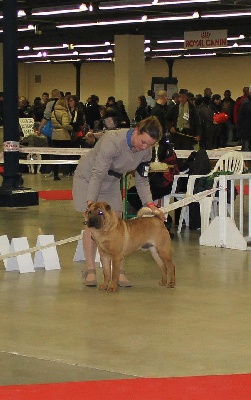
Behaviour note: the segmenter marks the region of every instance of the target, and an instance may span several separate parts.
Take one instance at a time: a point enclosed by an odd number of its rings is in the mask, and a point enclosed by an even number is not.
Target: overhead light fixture
[[[83,11],[87,11],[88,9],[87,5],[84,3],[82,3],[79,7],[80,10]]]
[[[184,39],[175,39],[173,40],[157,40],[157,43],[160,44],[176,43],[184,43]]]
[[[147,15],[143,15],[145,16],[142,16],[141,20],[144,22],[147,21]]]
[[[92,12],[93,12],[93,6],[91,2],[88,8],[89,11]]]
[[[153,52],[168,52],[179,51],[183,51],[187,49],[181,48],[169,48],[167,49],[152,49]]]
[[[75,43],[74,48],[87,48],[102,47],[110,46],[112,44],[109,42],[104,42],[106,43],[98,44],[76,44]]]
[[[150,47],[146,47],[144,51],[145,52],[150,52],[151,51]]]
[[[108,58],[88,58],[84,61],[90,61],[88,62],[93,61],[110,61],[110,62],[114,60],[110,57]]]
[[[247,16],[251,16],[251,10],[242,10],[238,11],[234,11],[213,13],[201,13],[201,18],[225,18],[236,17]]]
[[[26,16],[26,12],[23,10],[18,10],[18,14],[17,14],[19,18],[21,17],[25,17]]]
[[[66,48],[69,46],[66,44],[64,44],[60,46],[49,46],[37,47],[33,47],[33,50],[50,50],[59,49]]]
[[[55,7],[51,8],[47,7],[46,8],[34,9],[32,12],[32,16],[43,16],[58,15],[62,14],[79,13],[87,10],[82,10],[81,7],[71,6],[63,8],[61,7]]]
[[[107,52],[89,52],[79,53],[80,56],[85,56],[100,55],[104,55],[111,54],[112,52],[112,50],[108,50]]]
[[[112,20],[108,21],[86,22],[80,23],[64,24],[55,26],[59,29],[72,28],[77,28],[95,26],[107,26],[111,25],[130,24],[141,23],[146,21],[142,21],[142,17],[138,18],[126,20]],[[189,13],[187,14],[180,14],[169,16],[164,16],[149,18],[148,17],[147,22],[155,22],[170,21],[191,20],[195,18],[197,18],[197,16],[193,15],[196,13]]]
[[[216,53],[199,53],[195,54],[184,54],[184,57],[203,57],[216,56]]]
[[[27,25],[29,26],[25,27],[18,28],[18,31],[21,32],[35,30],[35,26],[33,25]]]
[[[216,2],[220,3],[220,0],[178,0],[162,1],[154,0],[147,3],[128,1],[124,3],[126,4],[117,4],[114,2],[110,4],[105,3],[104,5],[100,4],[99,9],[103,10],[122,9],[135,8],[150,7],[154,6],[175,5],[189,4],[200,3],[209,3]]]

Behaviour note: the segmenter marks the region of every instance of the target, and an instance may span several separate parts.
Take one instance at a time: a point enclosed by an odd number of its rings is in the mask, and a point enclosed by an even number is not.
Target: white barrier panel
[[[10,253],[10,243],[8,238],[7,235],[4,235],[0,236],[0,254],[2,255]],[[7,267],[7,259],[5,259],[3,260],[5,268]]]
[[[251,240],[251,174],[243,174],[241,175],[223,175],[219,177],[219,196],[218,200],[219,204],[219,215],[214,218],[205,230],[200,237],[200,244],[207,246],[222,247],[241,250],[248,250],[248,244]],[[235,199],[234,186],[239,185],[239,194],[238,203]],[[244,190],[245,186],[248,187],[248,195],[244,197]],[[244,237],[244,229],[248,233]],[[227,192],[229,192],[229,196],[227,196]],[[230,182],[228,186],[227,182]]]
[[[13,257],[8,259],[6,263],[6,271],[18,271],[21,273],[35,272],[34,267],[31,255],[28,251],[27,253]],[[22,237],[20,238],[13,238],[11,242],[10,249],[10,253],[13,253],[17,251],[25,250],[29,250],[29,245],[27,237]]]
[[[36,251],[34,259],[34,266],[36,269],[41,268],[45,268],[45,270],[51,270],[60,269],[60,264],[58,255],[57,251],[56,246],[46,248],[38,251]],[[54,235],[39,235],[37,239],[37,242],[36,247],[45,246],[49,244],[55,243]]]

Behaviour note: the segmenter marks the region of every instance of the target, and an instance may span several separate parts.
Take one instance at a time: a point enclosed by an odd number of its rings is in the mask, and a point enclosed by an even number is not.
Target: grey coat
[[[86,155],[81,158],[74,174],[73,187],[73,194],[74,206],[77,211],[86,211],[87,201],[107,201],[115,211],[122,211],[123,207],[120,184],[120,179],[114,176],[108,175],[108,171],[111,170],[121,174],[127,173],[136,169],[141,162],[150,162],[152,153],[151,148],[137,152],[132,152],[127,143],[127,135],[128,129],[121,129],[112,133],[108,131],[101,137],[93,149],[90,150]],[[152,197],[147,177],[141,177],[137,171],[135,173],[135,184],[142,202],[144,204],[152,201]]]

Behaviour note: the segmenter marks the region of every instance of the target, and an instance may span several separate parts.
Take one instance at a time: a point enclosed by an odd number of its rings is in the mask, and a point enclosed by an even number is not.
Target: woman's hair
[[[137,129],[138,127],[139,134],[147,133],[151,138],[157,140],[155,141],[159,141],[161,139],[162,135],[162,128],[160,123],[158,119],[154,116],[151,116],[142,120],[137,124]]]
[[[77,108],[79,107],[79,100],[78,96],[74,95],[70,95],[68,98],[68,102],[70,98],[71,99],[74,101],[75,105],[74,107]]]
[[[56,103],[56,105],[59,105],[67,109],[68,109],[68,102],[66,98],[64,97],[60,98],[59,98]]]
[[[141,106],[146,107],[147,107],[147,104],[146,99],[144,95],[142,95],[137,98],[140,100]]]

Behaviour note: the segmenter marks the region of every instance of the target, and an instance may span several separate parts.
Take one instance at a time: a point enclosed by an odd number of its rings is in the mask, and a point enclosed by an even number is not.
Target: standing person
[[[44,114],[37,132],[38,136],[42,134],[42,129],[47,123],[51,118],[51,114],[55,105],[55,104],[60,97],[60,91],[57,89],[53,89],[51,93],[51,97],[47,102],[45,107]],[[48,164],[45,169],[46,169],[46,176],[48,176],[52,175],[52,166]],[[49,147],[53,147],[52,140],[51,138],[47,137],[48,145]],[[49,155],[45,155],[44,159],[46,159],[47,156],[49,160],[53,158],[54,157]],[[45,91],[42,96],[42,99],[44,94],[46,95]]]
[[[138,106],[135,112],[135,120],[136,122],[140,122],[143,119],[147,118],[149,115],[150,109],[148,105],[147,104],[146,99],[144,95],[142,95],[138,97]]]
[[[240,137],[242,141],[242,151],[251,151],[251,85],[249,88],[248,94],[241,104],[239,111],[237,125],[237,133],[238,137]]]
[[[82,140],[84,135],[84,131],[85,119],[83,110],[80,104],[78,96],[74,95],[71,95],[67,98],[69,110],[71,117],[70,125],[72,126],[73,130],[71,138],[71,147],[74,148],[80,148],[82,145]],[[70,163],[69,168],[69,172],[72,176],[76,168],[76,165]],[[76,160],[80,158],[80,157],[76,155],[68,157],[71,159],[75,159]]]
[[[71,136],[69,132],[73,130],[73,128],[70,124],[71,118],[68,109],[68,104],[66,98],[60,98],[56,103],[51,115],[51,121],[53,125],[52,139],[52,143],[53,147],[58,148],[71,148]],[[54,180],[60,180],[59,173],[59,165],[55,164],[53,169],[54,175]],[[69,170],[69,165],[63,165],[63,175],[67,175]],[[68,158],[68,156],[61,156],[61,158]]]
[[[153,108],[155,105],[156,104],[155,95],[154,91],[150,90],[148,90],[147,93],[146,99],[147,105],[151,108]]]
[[[168,109],[167,102],[168,98],[167,93],[165,90],[160,90],[157,94],[156,104],[155,105],[152,109],[151,111],[151,115],[156,116],[158,119],[162,127],[163,136],[166,136],[167,130],[167,119]]]
[[[234,139],[234,127],[235,129],[234,122],[234,110],[235,102],[231,97],[231,91],[229,90],[225,90],[224,94],[224,98],[222,100],[222,111],[228,114],[229,115],[229,119],[225,124],[225,139],[223,144],[223,148],[224,147],[230,144]]]
[[[238,116],[240,107],[242,103],[246,98],[248,95],[249,91],[249,87],[247,86],[245,87],[243,87],[243,95],[237,98],[234,107],[234,123],[237,124],[238,120]]]
[[[84,113],[85,111],[86,122],[90,127],[90,129],[94,129],[94,125],[95,121],[99,121],[100,117],[99,106],[99,97],[93,94],[88,98],[86,103]]]
[[[113,208],[121,218],[123,209],[123,205],[120,186],[120,179],[122,175],[130,171],[135,170],[135,182],[138,193],[143,204],[155,211],[157,208],[153,202],[147,175],[152,155],[152,151],[151,147],[161,138],[162,132],[161,126],[155,117],[149,117],[141,122],[132,130],[124,129],[105,134],[99,139],[94,148],[90,150],[88,154],[81,158],[75,172],[73,182],[73,194],[74,206],[77,211],[84,212],[87,206],[96,201],[105,201]],[[97,247],[91,236],[89,228],[85,227],[83,238],[84,253],[86,258],[86,270],[84,274],[87,286],[96,286],[95,256]],[[120,272],[120,285],[125,287],[130,285],[123,271]]]
[[[179,94],[179,104],[175,105],[172,109],[169,116],[171,125],[170,132],[172,135],[172,140],[175,149],[186,150],[194,150],[194,144],[200,140],[201,132],[201,125],[199,115],[196,108],[192,103],[188,102],[188,91],[185,89],[180,89]]]

